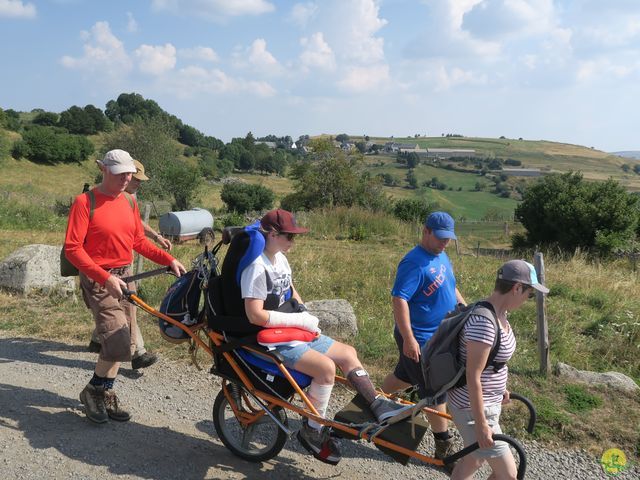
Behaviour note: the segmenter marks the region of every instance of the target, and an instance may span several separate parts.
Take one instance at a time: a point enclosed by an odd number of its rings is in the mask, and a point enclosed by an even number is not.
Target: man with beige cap
[[[135,350],[131,362],[132,369],[136,370],[148,367],[156,363],[158,359],[157,355],[146,350],[143,337],[139,327],[136,321],[135,340]],[[150,179],[145,173],[144,165],[139,161],[134,159],[134,164],[136,168],[136,173],[132,175],[131,180],[124,191],[128,193],[133,197],[137,199],[136,194],[142,182]],[[146,237],[154,241],[161,247],[170,252],[173,246],[170,241],[157,232],[147,223],[143,221],[142,224],[144,231]],[[100,339],[97,332],[94,328],[88,348],[89,352],[99,353],[101,349]]]
[[[137,170],[129,153],[118,149],[107,152],[99,164],[103,175],[101,183],[86,193],[77,196],[70,210],[65,241],[65,256],[80,272],[80,283],[85,303],[92,311],[101,342],[101,349],[92,378],[80,394],[80,400],[84,404],[87,417],[95,423],[105,423],[109,420],[126,421],[132,417],[120,404],[113,387],[121,362],[131,360],[135,342],[136,309],[123,295],[123,289],[135,290],[135,283],[126,284],[121,278],[129,276],[134,250],[158,264],[168,266],[177,277],[186,272],[185,267],[176,259],[147,240],[141,222],[137,203],[125,190]]]

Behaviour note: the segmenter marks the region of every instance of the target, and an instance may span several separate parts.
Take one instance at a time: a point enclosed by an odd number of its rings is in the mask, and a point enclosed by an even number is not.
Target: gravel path
[[[294,438],[289,440],[278,458],[263,464],[251,464],[232,455],[217,438],[211,417],[213,400],[219,388],[219,382],[205,371],[198,371],[190,365],[162,360],[140,374],[123,368],[116,384],[121,399],[134,415],[132,422],[96,425],[87,420],[77,397],[90,377],[96,355],[87,353],[83,345],[72,345],[46,340],[16,337],[0,332],[0,479],[153,479],[160,480],[189,479],[234,479],[255,478],[278,479],[332,478],[363,479],[444,479],[448,477],[437,470],[412,461],[406,467],[395,463],[371,445],[363,442],[342,442],[343,460],[336,468],[320,463],[306,453]],[[596,458],[579,451],[548,451],[529,441],[525,446],[529,460],[528,478],[598,479],[605,477]],[[640,479],[640,470],[637,466],[614,478]],[[348,401],[347,393],[337,388],[333,403],[339,406]],[[294,428],[300,424],[292,414],[289,422]]]

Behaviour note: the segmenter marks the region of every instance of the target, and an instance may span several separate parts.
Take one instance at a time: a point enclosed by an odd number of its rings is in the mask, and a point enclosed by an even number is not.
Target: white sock
[[[325,417],[334,384],[326,385],[321,385],[313,381],[312,381],[307,392],[307,396],[312,404],[316,409],[321,417]],[[322,425],[310,418],[308,421],[309,426],[317,430],[321,430]]]

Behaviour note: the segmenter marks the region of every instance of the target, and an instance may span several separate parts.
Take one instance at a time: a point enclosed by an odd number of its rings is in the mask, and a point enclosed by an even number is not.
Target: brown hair
[[[515,284],[518,283],[513,281],[497,278],[495,282],[494,290],[501,294],[505,294],[509,293]]]

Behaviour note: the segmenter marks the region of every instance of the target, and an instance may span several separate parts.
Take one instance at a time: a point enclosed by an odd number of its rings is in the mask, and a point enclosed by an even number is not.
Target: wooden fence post
[[[136,254],[137,256],[135,264],[134,274],[142,273],[144,261],[144,257],[140,254]],[[146,201],[144,210],[143,221],[146,224],[148,224],[150,216],[151,208],[151,203],[147,202]],[[138,282],[136,282],[136,286],[138,286]]]
[[[545,305],[546,301],[545,295],[540,292],[536,292],[537,326],[538,346],[540,366],[540,373],[546,377],[550,371],[549,358],[549,347],[548,328]],[[545,285],[545,275],[543,254],[537,251],[534,255],[534,265],[536,270],[539,283]]]

